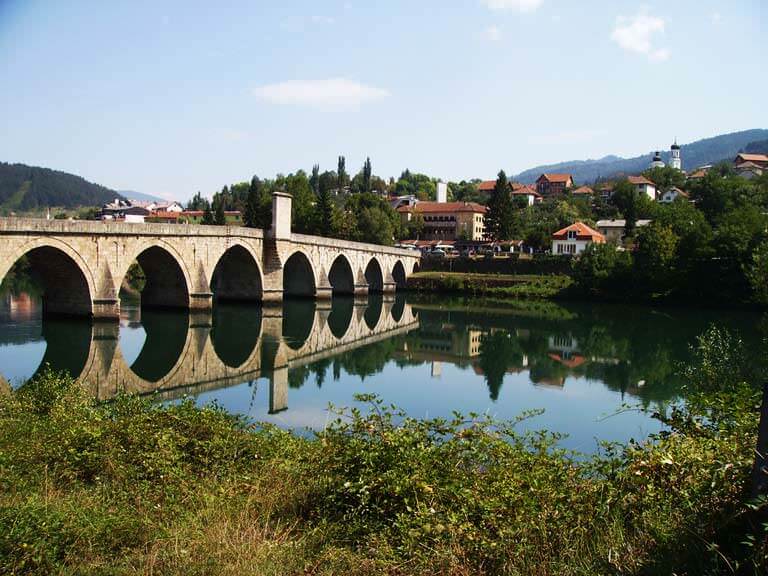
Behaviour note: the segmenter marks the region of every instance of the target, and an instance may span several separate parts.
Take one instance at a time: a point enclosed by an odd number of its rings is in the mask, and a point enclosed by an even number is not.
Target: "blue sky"
[[[221,1],[82,1],[0,0],[0,160],[46,166],[72,172],[108,186],[185,199],[199,190],[208,196],[226,183],[310,168],[315,163],[332,170],[340,153],[346,156],[348,169],[355,172],[369,155],[376,174],[396,177],[405,167],[445,179],[492,178],[501,167],[514,173],[537,164],[615,154],[636,155],[669,145],[675,136],[682,143],[721,133],[768,126],[765,103],[768,79],[762,70],[768,47],[768,5],[762,0],[679,0],[672,2],[537,0]]]

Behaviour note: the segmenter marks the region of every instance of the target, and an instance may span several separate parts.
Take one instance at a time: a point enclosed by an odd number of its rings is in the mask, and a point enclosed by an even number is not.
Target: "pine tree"
[[[223,198],[219,198],[214,201],[215,206],[214,213],[214,224],[222,226],[222,225],[226,225],[226,219],[224,203]]]
[[[485,225],[486,231],[491,238],[495,240],[507,240],[511,237],[513,226],[514,211],[510,194],[510,187],[505,173],[502,169],[498,175],[495,186],[488,203],[488,210],[485,220]]]
[[[319,165],[315,164],[312,169],[312,173],[310,179],[310,185],[315,195],[319,195]]]
[[[337,175],[338,179],[338,189],[340,193],[347,183],[348,178],[345,167],[345,156],[339,156],[338,161]]]
[[[372,169],[371,162],[369,157],[367,157],[363,167],[363,191],[367,193],[371,191],[371,185]]]
[[[204,212],[202,220],[202,224],[207,225],[214,225],[214,217],[211,208],[210,204],[206,200],[204,208]]]
[[[245,226],[254,228],[261,227],[263,223],[263,217],[261,208],[262,184],[260,180],[257,176],[253,176],[249,187],[244,216],[244,222]]]
[[[315,206],[315,216],[317,232],[322,236],[330,236],[333,228],[333,205],[327,179],[319,179],[319,192]]]

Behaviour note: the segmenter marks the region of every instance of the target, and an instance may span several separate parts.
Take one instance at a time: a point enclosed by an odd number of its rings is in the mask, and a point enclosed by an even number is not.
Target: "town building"
[[[745,161],[735,167],[736,174],[742,178],[751,179],[761,176],[766,168],[754,162],[750,161]]]
[[[645,194],[650,200],[656,200],[658,191],[654,182],[643,176],[629,176],[627,179],[635,188],[638,193]]]
[[[400,206],[397,210],[403,222],[407,223],[419,215],[423,219],[424,227],[420,239],[427,240],[464,240],[479,241],[485,238],[484,218],[487,210],[485,206],[471,202],[433,202],[421,201],[409,206]]]
[[[528,206],[531,206],[543,200],[542,196],[537,192],[534,186],[516,183],[511,184],[512,190],[511,195],[513,199],[518,198],[524,198]]]
[[[734,160],[734,165],[737,167],[742,164],[747,162],[751,162],[764,169],[768,169],[768,154],[739,153]]]
[[[541,196],[546,197],[558,194],[563,194],[574,185],[572,176],[569,174],[565,174],[543,173],[536,181],[536,190]]]
[[[675,201],[678,197],[682,197],[686,199],[689,197],[688,193],[677,187],[673,186],[664,192],[659,195],[658,200],[659,203],[671,203]]]
[[[581,222],[577,222],[554,233],[552,237],[552,254],[557,255],[579,255],[590,245],[594,243],[599,244],[605,243],[606,239],[604,235]]]
[[[670,167],[677,170],[682,171],[682,166],[681,149],[675,140],[671,147]]]
[[[594,194],[594,190],[590,187],[585,185],[577,188],[571,191],[570,194],[577,197],[586,197],[591,198]]]
[[[607,219],[597,221],[596,226],[597,230],[604,236],[606,241],[610,243],[619,244],[623,243],[625,237],[626,219]],[[640,228],[650,224],[651,220],[646,219],[636,220],[635,227]]]
[[[649,166],[650,169],[660,168],[664,168],[665,164],[662,159],[660,151],[656,151]]]

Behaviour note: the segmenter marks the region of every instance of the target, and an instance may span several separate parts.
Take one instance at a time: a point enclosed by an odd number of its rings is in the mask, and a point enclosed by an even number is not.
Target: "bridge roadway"
[[[237,226],[209,226],[186,224],[142,224],[88,221],[48,221],[40,219],[0,218],[0,280],[23,255],[44,284],[44,313],[86,316],[118,320],[120,308],[119,293],[131,264],[138,261],[146,276],[146,284],[141,294],[142,306],[187,308],[193,310],[210,310],[214,299],[279,302],[287,295],[326,299],[336,294],[390,293],[405,285],[408,276],[418,268],[419,256],[415,251],[291,233],[291,196],[280,192],[273,194],[273,223],[268,231]]]
[[[161,399],[169,400],[232,386],[267,376],[270,380],[270,412],[285,410],[288,405],[288,371],[417,329],[420,323],[412,308],[403,299],[385,295],[376,297],[349,299],[350,314],[333,325],[331,314],[337,313],[336,303],[320,302],[311,313],[311,321],[302,321],[301,336],[289,335],[282,306],[264,307],[260,326],[252,325],[249,331],[256,338],[250,351],[239,350],[239,357],[222,350],[212,332],[216,330],[215,321],[209,313],[196,313],[183,316],[184,327],[179,349],[170,351],[175,360],[170,367],[151,379],[134,371],[144,354],[154,354],[156,363],[161,351],[150,349],[164,345],[174,348],[173,339],[164,331],[154,338],[149,330],[142,350],[132,367],[127,364],[119,345],[119,326],[115,323],[93,323],[81,372],[74,374],[91,392],[96,399],[106,400],[121,392],[144,395],[155,394]],[[241,330],[233,338],[249,340],[249,336]],[[67,347],[66,336],[70,331],[63,335],[60,347]],[[48,347],[58,345],[49,341]],[[50,353],[47,349],[44,364]]]

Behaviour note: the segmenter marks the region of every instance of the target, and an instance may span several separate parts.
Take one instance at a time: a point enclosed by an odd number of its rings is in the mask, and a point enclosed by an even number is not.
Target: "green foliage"
[[[753,253],[751,261],[748,265],[747,274],[753,293],[753,297],[756,302],[764,305],[768,305],[768,238],[759,244]]]
[[[673,187],[684,188],[686,180],[685,175],[682,171],[676,169],[669,166],[663,166],[646,170],[643,175],[654,183],[658,189],[663,191]]]
[[[743,385],[731,386],[738,342],[706,335],[698,347],[708,359],[703,373],[716,391],[664,417],[669,429],[648,442],[606,448],[605,454],[587,458],[557,449],[558,436],[542,432],[519,433],[515,426],[534,412],[507,423],[472,414],[449,419],[414,419],[370,396],[359,397],[369,409],[338,410],[338,417],[312,440],[270,427],[252,427],[214,406],[199,409],[191,400],[168,406],[127,396],[99,405],[72,379],[48,371],[0,400],[0,569],[4,573],[80,573],[153,571],[159,573],[323,573],[472,574],[718,573],[728,566],[757,574],[767,567],[762,533],[746,548],[743,518],[751,512],[744,495],[752,462],[757,391]],[[494,385],[500,385],[503,367],[493,364],[500,356],[520,354],[514,345],[494,336],[482,344]],[[711,364],[730,349],[727,363]]]
[[[395,193],[399,196],[414,195],[420,200],[425,201],[436,200],[436,180],[426,175],[417,173],[412,173],[406,168],[402,173],[395,185]]]
[[[605,244],[590,244],[578,259],[573,260],[573,278],[578,288],[585,293],[597,293],[619,289],[628,277],[632,264],[631,258],[627,252],[618,251],[614,245]]]
[[[245,226],[249,227],[266,229],[270,227],[271,213],[271,199],[264,191],[264,186],[261,181],[257,176],[253,176],[249,185],[248,192],[243,219]],[[266,209],[269,204],[269,210]]]

